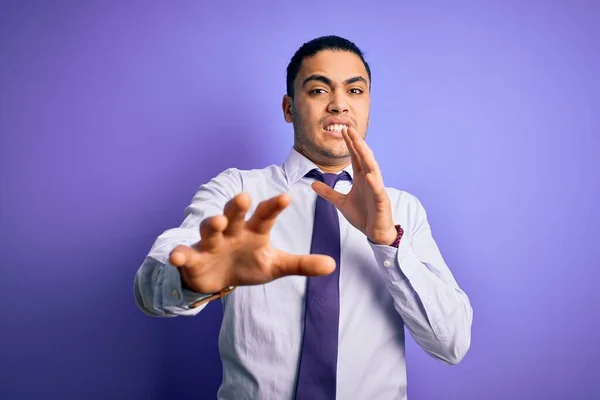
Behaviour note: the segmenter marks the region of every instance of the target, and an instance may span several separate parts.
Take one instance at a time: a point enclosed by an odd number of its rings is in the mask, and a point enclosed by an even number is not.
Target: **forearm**
[[[180,227],[167,230],[158,237],[137,272],[134,281],[134,294],[136,303],[140,309],[148,315],[166,317],[181,315],[189,316],[197,314],[204,308],[205,304],[193,309],[188,306],[206,295],[196,293],[183,287],[179,270],[171,264],[169,260],[171,251],[178,245],[191,246],[200,240],[199,226],[201,221],[211,216],[222,214],[224,205],[241,190],[239,175],[236,169],[228,169],[201,186],[196,192],[191,204],[185,209],[185,218]]]
[[[412,249],[409,238],[403,238],[398,249],[394,247],[371,245],[378,263],[384,275],[389,291],[393,298],[395,307],[403,319],[407,328],[420,347],[432,356],[450,364],[456,364],[464,357],[470,345],[472,316],[472,310],[468,297],[456,284],[452,278],[436,269],[434,265],[422,261]],[[441,257],[437,258],[436,267],[442,267]]]

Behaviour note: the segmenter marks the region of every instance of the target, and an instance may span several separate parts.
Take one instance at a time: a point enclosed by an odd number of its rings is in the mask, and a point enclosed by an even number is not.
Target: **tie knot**
[[[314,178],[323,182],[329,186],[333,188],[339,180],[345,180],[352,181],[351,176],[345,171],[339,174],[327,173],[323,173],[317,170],[318,169],[313,169],[304,176]]]

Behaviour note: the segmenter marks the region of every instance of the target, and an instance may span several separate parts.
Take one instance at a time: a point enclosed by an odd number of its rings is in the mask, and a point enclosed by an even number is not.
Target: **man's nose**
[[[331,100],[328,106],[328,111],[332,113],[341,113],[348,112],[349,108],[346,96],[339,91],[334,91],[331,96]]]

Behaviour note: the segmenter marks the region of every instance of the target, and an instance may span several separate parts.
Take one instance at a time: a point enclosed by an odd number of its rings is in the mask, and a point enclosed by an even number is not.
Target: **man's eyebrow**
[[[366,85],[368,86],[368,82],[367,81],[364,77],[360,76],[355,76],[357,77],[350,78],[345,81],[345,85],[350,84],[358,82],[362,82]]]
[[[322,75],[314,74],[304,79],[302,86],[304,86],[311,81],[317,81],[322,82],[329,86],[332,86],[332,80]],[[356,76],[346,80],[344,83],[346,85],[358,82],[362,82],[368,86],[368,81],[364,77],[360,76]]]
[[[332,85],[332,81],[328,78],[322,75],[318,75],[314,74],[304,79],[302,86],[304,87],[305,85],[311,81],[319,81],[324,83],[330,86]]]

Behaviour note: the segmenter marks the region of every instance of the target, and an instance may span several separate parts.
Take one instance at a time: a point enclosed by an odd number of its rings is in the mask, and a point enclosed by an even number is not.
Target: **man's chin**
[[[350,157],[350,155],[347,149],[342,149],[322,148],[318,148],[319,153],[320,153],[324,156],[334,159],[341,159]]]
[[[331,144],[327,145],[319,145],[313,142],[307,141],[299,141],[295,147],[302,153],[306,155],[310,155],[311,154],[315,156],[318,155],[322,158],[335,159],[340,159],[349,158],[350,156],[348,149],[345,144],[346,143],[337,144],[333,146]]]

